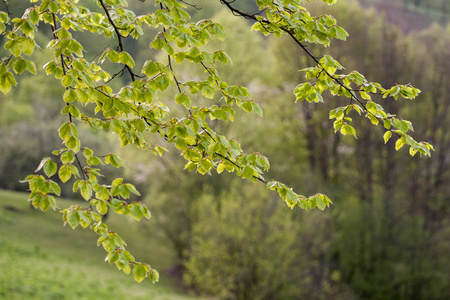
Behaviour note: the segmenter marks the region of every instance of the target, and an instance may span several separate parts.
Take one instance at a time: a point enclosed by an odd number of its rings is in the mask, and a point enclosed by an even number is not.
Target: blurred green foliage
[[[331,236],[328,227],[331,221],[331,215],[309,212],[286,211],[284,206],[275,197],[271,197],[256,185],[243,189],[237,181],[217,197],[212,197],[205,186],[203,196],[197,201],[195,207],[199,218],[194,222],[189,260],[185,264],[186,270],[185,281],[202,294],[217,295],[222,299],[292,299],[307,298],[350,299],[355,296],[345,285],[333,283],[323,274],[329,272],[329,266],[322,264],[331,244]]]
[[[159,285],[139,285],[130,277],[124,277],[119,273],[110,271],[115,267],[103,261],[105,254],[101,248],[91,248],[85,246],[96,240],[95,234],[89,231],[74,231],[70,228],[61,226],[62,222],[59,212],[49,212],[47,218],[42,218],[42,213],[29,208],[26,202],[27,194],[1,190],[0,195],[0,270],[0,299],[7,299],[140,299],[144,298],[161,300],[166,299],[195,299],[192,297],[184,296],[179,286],[167,278],[163,278]],[[138,235],[143,231],[130,219],[118,218],[113,217],[109,220],[113,229],[124,227],[125,235],[139,257],[148,257],[148,247],[160,243],[157,238],[147,238],[144,245]],[[159,247],[160,251],[152,251],[150,260],[154,261],[157,266],[163,268],[170,266],[171,259],[164,247]],[[68,204],[74,200],[58,199],[61,204]]]

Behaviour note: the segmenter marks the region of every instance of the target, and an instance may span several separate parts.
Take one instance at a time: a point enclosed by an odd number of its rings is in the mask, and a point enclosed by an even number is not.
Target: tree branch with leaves
[[[110,230],[100,217],[110,211],[139,219],[151,217],[147,206],[139,201],[127,202],[131,194],[140,195],[133,185],[118,177],[110,183],[101,181],[101,165],[108,164],[118,168],[126,166],[125,161],[113,153],[99,155],[83,144],[78,135],[78,126],[88,126],[95,130],[111,131],[119,137],[121,147],[131,145],[160,157],[167,149],[153,142],[161,139],[169,144],[174,144],[186,161],[185,169],[203,174],[229,172],[250,180],[262,182],[271,190],[276,190],[290,208],[297,206],[303,209],[324,209],[332,203],[326,195],[319,193],[309,197],[297,193],[281,182],[263,178],[270,166],[268,159],[260,152],[245,153],[236,139],[220,135],[209,126],[213,120],[234,121],[236,108],[263,116],[263,111],[244,86],[228,84],[220,75],[216,68],[217,63],[226,64],[232,59],[222,50],[206,51],[205,47],[211,39],[225,40],[225,27],[209,19],[191,22],[187,9],[201,6],[178,0],[163,0],[147,1],[141,4],[140,15],[129,9],[127,0],[97,0],[95,9],[90,9],[75,0],[32,0],[30,5],[21,18],[11,18],[8,10],[0,13],[0,27],[5,49],[11,53],[0,62],[0,90],[6,94],[17,84],[16,78],[25,71],[36,74],[37,68],[32,56],[35,49],[41,49],[34,37],[46,24],[51,27],[50,41],[45,48],[54,55],[43,67],[45,73],[58,79],[65,90],[61,97],[64,106],[60,112],[67,117],[67,122],[61,125],[58,132],[64,146],[52,154],[57,158],[45,157],[34,174],[26,177],[31,192],[29,198],[33,206],[44,211],[50,207],[57,209],[55,196],[59,196],[62,188],[51,178],[57,175],[63,184],[75,177],[72,189],[86,199],[86,206],[75,204],[62,210],[64,223],[73,227],[89,227],[99,235],[98,242],[107,252],[107,260],[140,282],[148,276],[154,283],[159,279],[158,272],[146,263],[138,262],[125,248],[126,244],[118,234]],[[334,122],[334,132],[356,136],[356,130],[350,125],[352,120],[348,115],[353,110],[369,119],[375,125],[382,124],[386,130],[384,137],[386,142],[394,135],[398,137],[396,149],[408,144],[411,155],[418,153],[429,155],[433,147],[425,142],[417,142],[407,133],[413,129],[411,122],[388,113],[370,96],[376,94],[386,97],[414,99],[420,91],[409,85],[397,85],[391,88],[383,88],[380,84],[367,81],[364,76],[356,71],[346,74],[337,74],[344,67],[330,56],[316,57],[305,46],[310,43],[329,46],[333,39],[346,40],[347,33],[331,15],[312,16],[299,0],[256,0],[259,12],[252,14],[240,11],[233,6],[234,1],[218,0],[234,15],[254,21],[252,30],[278,37],[287,33],[317,66],[304,69],[306,80],[298,85],[293,92],[297,101],[323,102],[322,94],[328,90],[332,95],[348,97],[349,104],[331,110],[329,116]],[[149,58],[140,66],[136,66],[135,59],[126,48],[126,39],[140,39],[151,30],[158,31],[149,46],[151,50],[165,53],[162,59]],[[118,41],[116,50],[107,47],[96,61],[88,61],[82,44],[75,37],[89,32]],[[174,62],[201,66],[204,71],[203,77],[181,81],[174,68]],[[111,84],[126,71],[131,79],[118,88]],[[183,108],[184,114],[179,116],[171,111],[173,104]],[[115,73],[111,71],[111,65],[119,65],[120,71]],[[213,105],[203,105],[199,98],[209,100]],[[333,0],[323,1],[333,5]]]

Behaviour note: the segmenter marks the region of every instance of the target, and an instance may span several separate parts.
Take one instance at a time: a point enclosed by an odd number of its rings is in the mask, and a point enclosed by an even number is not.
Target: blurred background
[[[229,28],[225,42],[215,41],[207,47],[220,48],[231,56],[233,64],[219,67],[219,71],[229,83],[246,85],[264,111],[264,118],[239,112],[234,123],[212,123],[215,131],[239,139],[245,152],[262,151],[270,160],[272,167],[266,179],[276,178],[305,195],[323,192],[335,203],[323,212],[290,210],[277,195],[266,190],[264,185],[242,180],[233,175],[207,176],[183,171],[185,162],[173,148],[161,158],[129,147],[120,149],[117,136],[78,126],[84,144],[98,153],[118,152],[127,162],[127,170],[105,168],[106,179],[121,176],[138,187],[152,214],[151,221],[134,222],[116,215],[108,216],[108,222],[128,243],[128,250],[160,271],[162,281],[154,286],[148,281],[138,284],[102,260],[107,253],[95,246],[97,236],[88,230],[63,228],[59,212],[42,213],[29,207],[25,184],[18,182],[34,171],[42,158],[62,146],[56,130],[65,120],[60,114],[63,89],[41,70],[49,54],[42,51],[33,54],[41,71],[35,76],[22,75],[19,79],[20,85],[7,95],[0,94],[0,270],[0,299],[331,299],[450,299],[450,126],[450,4],[448,0],[381,0],[341,1],[330,7],[317,3],[305,4],[311,12],[331,13],[350,35],[346,42],[334,41],[329,48],[309,47],[315,55],[331,54],[350,72],[356,69],[369,79],[385,86],[409,83],[423,91],[415,100],[376,99],[385,109],[413,122],[415,138],[434,144],[435,151],[430,158],[411,157],[406,149],[395,152],[393,141],[384,145],[382,129],[361,118],[355,118],[358,139],[333,133],[332,121],[327,119],[330,109],[347,104],[348,100],[325,95],[322,104],[294,103],[293,88],[305,78],[299,70],[312,65],[312,61],[287,38],[275,39],[250,32],[247,21],[233,16],[217,1],[191,0],[202,9],[189,9],[194,21],[210,17]],[[155,33],[149,30],[149,35],[139,40],[126,39],[125,49],[136,58],[137,67],[147,59],[160,55],[147,48]],[[106,47],[115,47],[114,41],[87,34],[76,36],[92,59]],[[182,64],[174,67],[181,79],[200,76],[201,72]],[[20,17],[29,4],[24,0],[10,0],[10,11]],[[153,1],[130,1],[130,10],[153,11]],[[62,209],[75,200],[70,185],[65,185],[62,198],[58,204]],[[237,0],[234,4],[242,10],[254,13],[257,9],[252,0]],[[43,48],[52,34],[45,26],[37,39]],[[127,84],[124,76],[117,84]],[[84,4],[94,9],[95,2]]]

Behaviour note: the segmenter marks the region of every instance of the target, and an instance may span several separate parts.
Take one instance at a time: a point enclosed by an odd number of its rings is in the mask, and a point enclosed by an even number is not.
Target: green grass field
[[[151,235],[147,232],[143,238],[139,223],[124,217],[113,215],[107,221],[111,229],[118,232],[128,244],[127,249],[139,260],[149,263],[161,272],[160,282],[154,285],[148,279],[139,284],[112,265],[104,261],[106,254],[102,247],[96,247],[97,236],[89,229],[78,228],[73,231],[69,226],[63,227],[61,214],[50,210],[44,213],[39,210],[31,209],[27,200],[27,194],[0,190],[0,299],[191,299],[195,298],[184,295],[182,290],[161,271],[170,266],[173,259],[167,246],[157,238],[157,234]],[[58,206],[64,208],[74,202],[59,199]]]

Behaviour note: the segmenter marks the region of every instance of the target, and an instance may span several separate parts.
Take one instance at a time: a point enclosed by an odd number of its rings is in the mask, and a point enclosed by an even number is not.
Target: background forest
[[[404,105],[393,100],[379,99],[385,109],[414,121],[415,134],[436,147],[431,158],[409,157],[404,149],[396,152],[392,141],[385,145],[379,128],[357,118],[358,139],[334,133],[327,114],[336,102],[348,101],[330,96],[320,105],[305,103],[292,104],[295,99],[291,91],[304,75],[300,71],[311,63],[287,38],[276,41],[249,31],[246,21],[234,17],[217,1],[196,1],[202,10],[192,9],[192,18],[201,19],[212,15],[229,29],[226,40],[220,47],[231,56],[234,65],[221,67],[220,72],[229,83],[247,85],[253,97],[264,109],[265,119],[250,115],[236,119],[234,126],[223,123],[213,124],[215,131],[235,136],[249,152],[263,148],[272,165],[269,177],[275,177],[306,194],[323,190],[335,203],[324,212],[292,210],[262,186],[228,176],[204,176],[183,171],[184,163],[173,150],[157,160],[132,148],[118,150],[128,163],[123,177],[137,186],[152,213],[152,220],[138,225],[150,236],[157,236],[172,257],[164,276],[171,276],[184,292],[223,299],[450,299],[450,135],[449,131],[450,81],[450,5],[447,0],[405,0],[389,1],[356,1],[340,1],[332,7],[319,6],[321,11],[328,10],[351,35],[346,42],[335,42],[327,49],[310,47],[312,52],[318,54],[329,53],[349,70],[357,69],[369,79],[387,86],[409,82],[423,91],[414,102]],[[20,88],[0,97],[0,189],[23,191],[27,188],[18,181],[34,171],[42,158],[61,146],[56,132],[61,120],[59,99],[64,89],[48,83],[52,81],[41,70],[37,76],[22,75]],[[87,127],[84,140],[98,152],[108,152],[119,147],[115,137],[104,133],[93,135]],[[148,40],[127,40],[127,50],[142,59],[149,55]],[[92,53],[101,53],[108,41],[83,41]],[[10,6],[12,13],[20,13],[28,6],[27,1],[13,1]],[[236,1],[242,11],[256,11],[252,0]],[[192,71],[176,65],[178,74],[193,76]],[[312,3],[307,6],[314,12],[319,4]],[[40,36],[41,45],[46,45],[47,36]],[[110,176],[122,171],[110,168]],[[44,59],[45,51],[33,54]],[[131,0],[131,7],[143,4]],[[73,196],[69,189],[63,196]],[[143,239],[141,247],[148,247]]]

